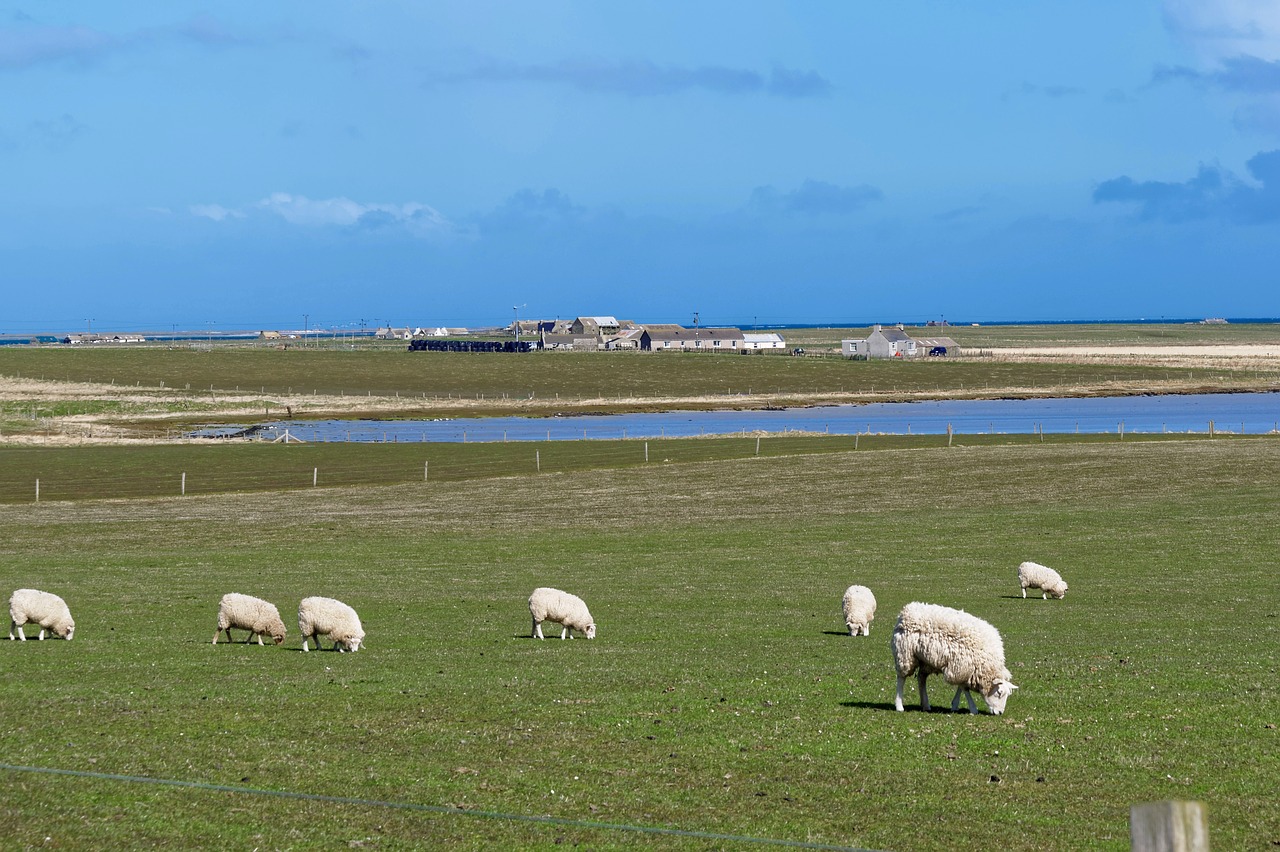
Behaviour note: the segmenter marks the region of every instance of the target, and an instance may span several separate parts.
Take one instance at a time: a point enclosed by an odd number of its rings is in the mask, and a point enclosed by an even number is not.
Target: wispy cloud
[[[179,23],[114,34],[82,25],[50,25],[41,23],[26,16],[13,16],[11,25],[0,27],[0,70],[19,70],[49,63],[64,62],[89,65],[112,53],[151,44],[179,41],[192,42],[209,47],[223,47],[245,43],[249,40],[232,32],[225,24],[210,15],[200,14]]]
[[[1007,101],[1016,96],[1027,97],[1042,97],[1052,99],[1060,99],[1084,94],[1085,90],[1078,87],[1063,85],[1038,85],[1028,82],[1024,82],[1018,87],[1005,92],[1002,99]]]
[[[67,60],[86,62],[95,60],[121,44],[120,40],[105,33],[83,26],[48,26],[29,23],[18,26],[0,28],[0,69],[20,69],[48,62]]]
[[[1248,94],[1268,94],[1280,92],[1280,61],[1267,61],[1254,56],[1242,55],[1223,59],[1217,68],[1207,71],[1201,71],[1184,66],[1159,66],[1153,74],[1153,83],[1161,83],[1180,81],[1210,85],[1224,90]]]
[[[806,180],[799,188],[790,192],[781,192],[772,186],[757,187],[752,193],[747,207],[753,211],[771,213],[794,213],[806,215],[846,215],[858,211],[883,198],[883,193],[877,188],[866,184],[852,187],[845,187],[822,181]]]
[[[800,98],[827,95],[832,89],[831,82],[815,71],[801,71],[778,66],[766,74],[753,70],[711,65],[694,67],[678,66],[661,66],[646,59],[616,62],[601,60],[564,60],[556,63],[522,65],[492,63],[446,78],[446,82],[488,82],[497,83],[520,82],[570,86],[587,92],[614,93],[637,97],[663,96],[698,90],[727,95],[769,95],[786,98]]]
[[[447,235],[456,232],[454,225],[436,209],[416,201],[399,204],[358,201],[344,197],[313,199],[303,195],[277,192],[253,203],[239,207],[227,207],[214,203],[191,205],[188,209],[192,215],[218,222],[244,218],[257,214],[269,214],[299,228],[335,228],[356,231],[369,231],[398,228],[417,236]]]
[[[1092,194],[1094,203],[1118,202],[1137,205],[1139,219],[1151,221],[1182,222],[1201,219],[1218,218],[1245,223],[1258,223],[1280,220],[1280,150],[1258,153],[1245,164],[1253,183],[1251,183],[1218,166],[1201,165],[1194,177],[1182,182],[1140,181],[1124,176],[1101,182]]]

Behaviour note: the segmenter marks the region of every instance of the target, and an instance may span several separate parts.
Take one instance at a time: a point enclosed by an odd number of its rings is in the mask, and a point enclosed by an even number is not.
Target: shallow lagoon
[[[783,433],[791,431],[838,434],[945,434],[949,425],[956,434],[1109,433],[1208,432],[1212,421],[1214,431],[1257,434],[1275,431],[1280,423],[1280,394],[1266,393],[1135,396],[1097,398],[958,400],[842,405],[764,410],[683,411],[539,418],[503,417],[430,420],[287,420],[253,427],[252,436],[269,441],[288,434],[307,441],[408,442],[472,442],[680,437],[760,432]],[[240,430],[219,429],[195,433],[209,437],[230,435]]]

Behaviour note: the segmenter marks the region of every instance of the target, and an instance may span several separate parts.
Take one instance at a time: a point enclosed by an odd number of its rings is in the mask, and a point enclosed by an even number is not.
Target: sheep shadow
[[[839,702],[839,706],[853,709],[864,709],[897,712],[893,702],[865,701],[855,701],[852,700]]]

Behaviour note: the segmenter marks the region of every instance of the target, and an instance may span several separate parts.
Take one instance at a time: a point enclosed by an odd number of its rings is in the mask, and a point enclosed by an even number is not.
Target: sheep
[[[543,620],[562,624],[561,639],[572,638],[570,631],[576,630],[584,634],[587,639],[593,639],[596,634],[596,625],[584,601],[575,595],[553,588],[541,587],[534,590],[529,599],[529,608],[532,619],[532,638],[544,639],[541,627]]]
[[[1018,578],[1022,591],[1022,597],[1026,598],[1026,590],[1030,588],[1042,590],[1042,599],[1047,599],[1050,594],[1056,599],[1063,599],[1068,589],[1068,585],[1063,579],[1058,572],[1046,566],[1030,561],[1025,561],[1018,566]]]
[[[357,652],[366,636],[356,611],[348,605],[333,598],[315,596],[305,598],[300,602],[298,612],[299,629],[303,638],[303,651],[308,651],[308,638],[314,638],[316,649],[321,650],[319,635],[327,635],[334,643],[334,648],[340,652]]]
[[[947,683],[958,686],[952,702],[952,711],[958,711],[961,694],[965,694],[971,715],[978,712],[969,689],[979,689],[992,715],[1002,715],[1009,697],[1017,687],[1011,681],[1011,675],[1004,662],[1004,650],[999,632],[989,623],[963,611],[942,606],[913,602],[905,606],[899,616],[891,637],[891,647],[897,672],[895,710],[903,711],[903,687],[906,676],[917,673],[922,710],[929,713],[930,707],[926,689],[926,679],[929,674],[942,674]]]
[[[263,636],[268,634],[277,646],[284,642],[287,631],[276,606],[267,601],[252,596],[236,593],[228,593],[221,598],[217,619],[217,627],[211,644],[217,644],[219,633],[225,630],[228,643],[232,642],[231,627],[248,630],[249,634],[245,640],[246,645],[256,635],[260,646],[264,645]]]
[[[869,635],[869,626],[874,617],[877,604],[875,597],[869,588],[861,585],[852,585],[845,591],[842,602],[842,609],[845,621],[851,636],[864,635]]]
[[[54,594],[32,589],[20,589],[13,592],[9,602],[11,621],[9,639],[13,641],[15,627],[19,639],[26,641],[24,625],[30,622],[40,625],[39,640],[45,639],[45,631],[49,630],[52,634],[70,641],[74,634],[75,624],[67,605],[62,598]]]

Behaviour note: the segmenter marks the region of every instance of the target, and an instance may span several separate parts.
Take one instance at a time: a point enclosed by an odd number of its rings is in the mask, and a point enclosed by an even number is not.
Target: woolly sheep
[[[303,650],[308,651],[308,638],[314,638],[316,649],[321,650],[319,635],[327,635],[334,643],[334,648],[340,652],[357,652],[365,636],[358,614],[351,606],[333,598],[313,596],[305,598],[300,602],[298,612],[299,627],[303,640]]]
[[[593,639],[596,634],[596,625],[584,601],[575,595],[553,588],[541,587],[534,590],[529,599],[529,608],[532,619],[532,637],[540,640],[544,638],[541,628],[542,621],[549,621],[562,624],[561,640],[565,639],[572,629],[583,633],[587,639]]]
[[[869,626],[874,617],[877,604],[875,597],[869,588],[861,585],[852,585],[845,591],[842,602],[842,609],[845,621],[851,636],[864,635],[869,635]]]
[[[73,638],[75,625],[68,607],[62,598],[54,594],[32,589],[20,589],[13,592],[10,602],[11,627],[8,638],[13,641],[15,627],[19,639],[26,641],[24,625],[30,622],[40,625],[39,640],[44,640],[46,630],[69,641]]]
[[[1003,646],[999,632],[989,623],[963,611],[942,606],[913,602],[905,606],[899,616],[891,637],[891,647],[897,672],[895,710],[903,711],[903,687],[906,676],[917,673],[922,711],[929,712],[930,706],[926,690],[926,679],[929,674],[942,674],[947,683],[958,686],[951,709],[958,712],[961,693],[965,695],[971,713],[978,713],[969,689],[977,689],[983,696],[992,715],[1002,714],[1008,698],[1016,688],[1005,665]]]
[[[1022,591],[1022,596],[1026,599],[1026,590],[1030,588],[1042,590],[1042,599],[1047,599],[1050,594],[1056,599],[1063,599],[1069,587],[1058,572],[1046,566],[1031,561],[1027,561],[1020,564],[1018,571],[1018,578]]]
[[[269,635],[277,646],[282,644],[286,635],[286,628],[275,605],[256,597],[237,593],[228,593],[222,597],[218,610],[217,625],[212,644],[217,644],[219,633],[225,631],[228,643],[232,641],[231,628],[249,630],[249,635],[245,638],[246,645],[256,635],[259,645],[263,645],[263,635]]]

